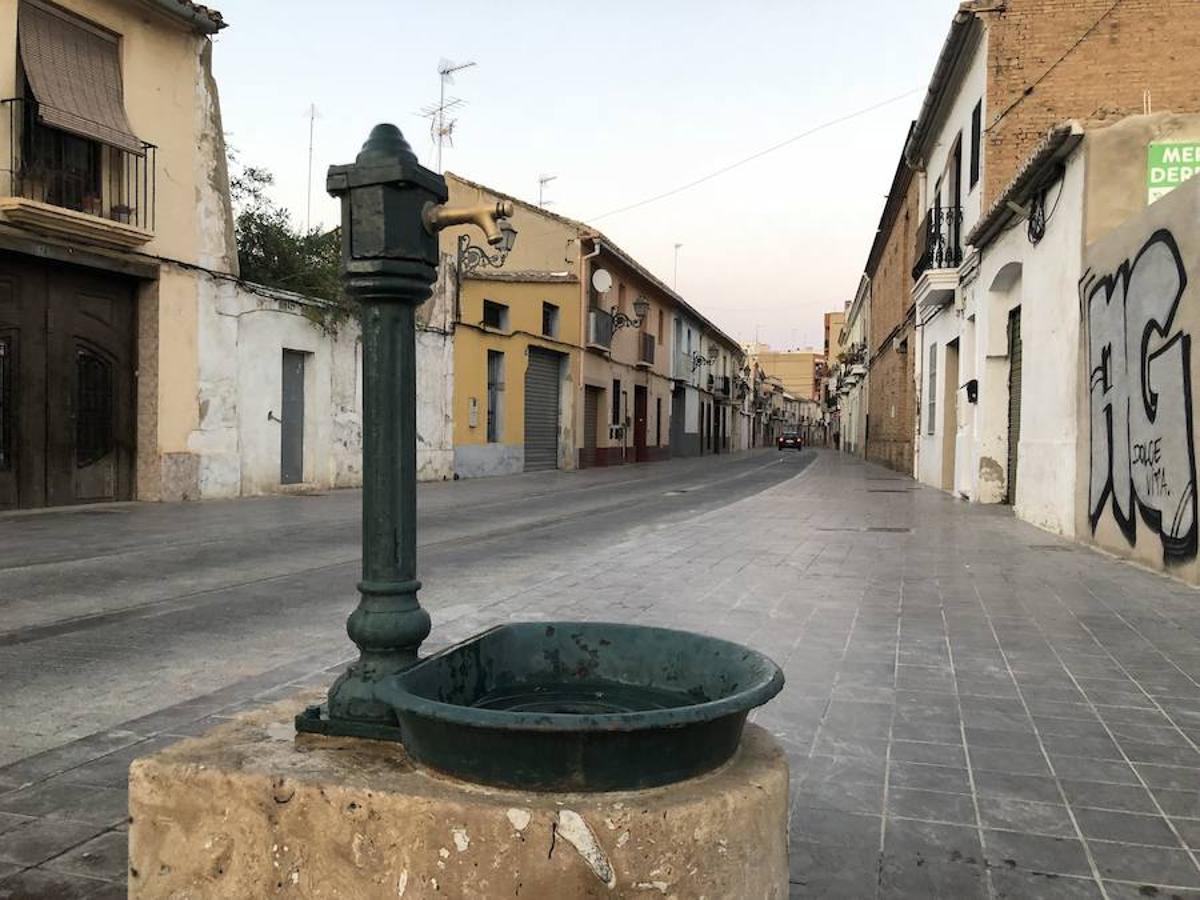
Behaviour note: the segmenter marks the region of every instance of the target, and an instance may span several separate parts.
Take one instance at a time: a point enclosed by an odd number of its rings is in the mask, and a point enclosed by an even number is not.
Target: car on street
[[[798,433],[789,431],[783,433],[778,437],[777,444],[779,450],[792,449],[800,450],[803,449],[803,443]]]

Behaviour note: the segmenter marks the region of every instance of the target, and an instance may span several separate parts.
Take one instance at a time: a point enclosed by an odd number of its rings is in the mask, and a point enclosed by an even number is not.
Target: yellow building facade
[[[219,13],[189,2],[114,0],[0,0],[0,146],[7,157],[0,165],[0,277],[16,299],[9,312],[0,311],[0,343],[26,340],[39,315],[62,312],[74,351],[43,350],[37,341],[0,349],[9,369],[6,381],[21,388],[29,408],[7,409],[9,441],[0,454],[0,508],[194,495],[203,473],[195,438],[200,427],[197,311],[206,278],[194,269],[237,273],[218,98],[211,71],[211,36],[224,25]],[[61,426],[61,439],[40,444],[31,425],[44,418],[52,431],[67,414],[65,384],[94,398],[86,422]]]
[[[466,477],[574,467],[574,400],[579,376],[579,286],[574,276],[537,278],[532,272],[508,278],[484,273],[461,282],[459,316],[454,339],[454,437],[456,474]]]
[[[461,277],[454,352],[455,472],[462,476],[501,474],[545,468],[575,468],[660,460],[678,450],[688,455],[732,450],[747,444],[749,429],[723,406],[733,407],[733,377],[743,363],[740,347],[646,269],[597,230],[447,172],[450,202],[458,207],[512,202],[511,222],[518,234],[514,250],[498,266],[482,263]],[[461,227],[443,232],[441,252],[457,256],[460,236],[486,250],[478,233]],[[693,348],[703,363],[681,357],[675,332],[694,330]],[[691,406],[685,410],[687,392],[693,394]]]

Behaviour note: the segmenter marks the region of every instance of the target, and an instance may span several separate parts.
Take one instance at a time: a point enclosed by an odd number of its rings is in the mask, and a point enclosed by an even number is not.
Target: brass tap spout
[[[444,205],[426,205],[423,217],[426,228],[432,235],[449,226],[464,224],[474,224],[484,232],[488,243],[495,245],[502,243],[504,239],[497,220],[510,218],[513,214],[514,208],[511,201],[499,201],[493,204],[485,204],[469,207],[450,208]]]

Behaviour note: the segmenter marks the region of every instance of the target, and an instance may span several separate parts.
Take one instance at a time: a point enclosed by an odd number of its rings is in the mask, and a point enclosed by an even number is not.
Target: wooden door
[[[135,448],[134,385],[135,334],[134,282],[101,272],[5,254],[0,255],[0,508],[25,508],[132,499]]]
[[[634,411],[633,434],[635,461],[643,461],[647,459],[647,433],[648,401],[647,390],[645,386],[636,385],[634,393]]]

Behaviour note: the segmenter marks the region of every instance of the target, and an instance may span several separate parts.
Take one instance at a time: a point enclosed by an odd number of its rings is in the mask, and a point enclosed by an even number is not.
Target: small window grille
[[[81,348],[76,352],[76,465],[81,468],[97,462],[112,451],[114,434],[113,374],[111,362],[89,350]]]

